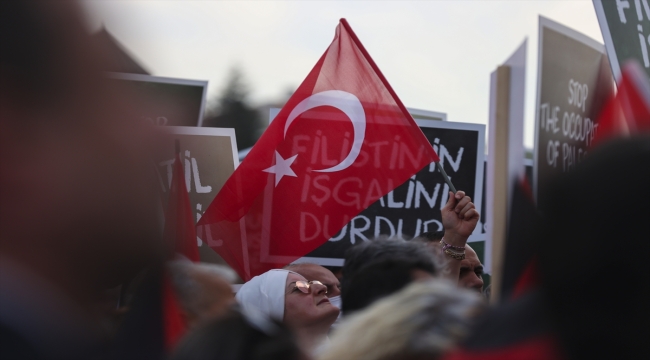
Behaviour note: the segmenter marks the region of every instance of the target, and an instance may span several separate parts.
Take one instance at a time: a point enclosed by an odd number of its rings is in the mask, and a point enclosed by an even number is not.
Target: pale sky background
[[[487,124],[488,116],[489,74],[510,56],[527,36],[528,41],[525,117],[525,145],[532,148],[537,76],[538,16],[543,15],[603,43],[592,0],[498,1],[477,0],[471,1],[151,1],[84,0],[91,28],[96,31],[103,24],[153,75],[209,81],[208,99],[216,96],[224,86],[230,69],[238,65],[243,71],[251,92],[251,99],[256,105],[277,99],[289,89],[295,89],[303,80],[333,39],[335,29],[340,18],[345,17],[403,102],[408,107],[447,113],[449,121]]]

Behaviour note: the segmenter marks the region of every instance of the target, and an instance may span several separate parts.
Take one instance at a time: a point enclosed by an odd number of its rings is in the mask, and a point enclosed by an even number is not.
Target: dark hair
[[[348,280],[341,294],[342,302],[342,312],[346,316],[355,311],[365,308],[377,300],[397,292],[413,281],[412,274],[414,270],[421,270],[434,275],[434,269],[433,263],[422,257],[410,257],[398,256],[376,260],[365,266]]]
[[[330,271],[338,278],[342,277],[341,276],[342,267],[338,266],[322,266],[325,268]]]
[[[416,241],[406,241],[399,239],[382,239],[384,238],[361,243],[350,248],[345,253],[345,261],[342,270],[342,281],[341,279],[342,292],[345,292],[347,282],[360,270],[372,262],[384,259],[399,258],[410,258],[422,263],[428,263],[435,270],[433,259],[431,253],[426,247],[424,243]]]
[[[417,237],[418,240],[426,242],[432,242],[439,241],[443,238],[445,233],[444,228],[443,230],[437,231],[424,232]]]
[[[253,317],[234,311],[225,317],[199,327],[182,340],[170,360],[263,360],[267,359],[288,360],[300,358],[300,351],[290,331],[281,323],[261,317]]]
[[[570,359],[617,358],[636,358],[647,351],[650,295],[647,276],[649,247],[648,224],[650,217],[650,169],[650,137],[643,137],[611,142],[592,151],[575,170],[558,179],[548,200],[548,206],[544,210],[545,222],[538,241],[540,250],[539,265],[544,294],[555,322],[560,342]]]

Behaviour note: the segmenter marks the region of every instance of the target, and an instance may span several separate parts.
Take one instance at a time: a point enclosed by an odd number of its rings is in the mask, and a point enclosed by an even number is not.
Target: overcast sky
[[[103,24],[153,75],[209,81],[209,98],[217,95],[222,88],[231,68],[238,65],[243,71],[251,90],[251,100],[257,104],[278,98],[289,89],[296,89],[331,42],[339,19],[346,18],[370,54],[407,107],[446,112],[450,121],[486,124],[488,118],[489,74],[500,64],[528,37],[525,145],[532,148],[537,74],[537,43],[538,15],[545,16],[583,33],[602,43],[602,37],[591,0],[525,1],[403,1],[117,1],[85,0],[84,5],[88,13],[91,28],[97,30]]]

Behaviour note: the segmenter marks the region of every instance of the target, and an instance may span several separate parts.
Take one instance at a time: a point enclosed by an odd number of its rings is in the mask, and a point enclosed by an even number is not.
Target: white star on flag
[[[288,176],[297,177],[296,173],[291,169],[291,165],[295,160],[298,155],[297,154],[285,160],[276,150],[275,153],[275,165],[272,166],[262,171],[275,174],[275,186],[277,186],[283,176]]]

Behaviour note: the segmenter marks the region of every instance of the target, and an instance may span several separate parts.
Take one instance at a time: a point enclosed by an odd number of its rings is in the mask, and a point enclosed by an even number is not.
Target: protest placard
[[[614,91],[614,83],[605,50],[603,45],[584,35],[544,17],[539,19],[538,83],[536,109],[535,146],[534,157],[534,191],[538,209],[544,210],[550,181],[559,174],[571,171],[587,154],[587,150],[598,128],[597,120],[602,107]]]
[[[369,206],[357,216],[352,219],[339,233],[333,235],[329,241],[298,261],[318,263],[322,265],[339,266],[343,265],[343,257],[346,250],[355,244],[380,236],[398,237],[410,239],[424,232],[442,230],[440,210],[447,201],[449,188],[432,163],[399,187]],[[485,125],[429,120],[415,120],[438,154],[445,169],[457,189],[462,189],[472,198],[479,210],[481,207],[483,186],[485,142]],[[484,247],[485,235],[481,234],[482,227],[478,226],[469,241],[481,241],[477,244],[481,252]]]
[[[167,138],[166,144],[156,164],[159,176],[159,182],[162,194],[163,206],[166,207],[167,195],[171,185],[175,152],[175,143],[178,139],[180,147],[179,155],[185,172],[185,180],[190,200],[191,207],[194,212],[196,221],[198,221],[223,185],[239,164],[235,134],[234,129],[222,128],[178,127],[172,126],[164,128]],[[223,263],[217,254],[198,238],[199,250],[202,261]]]
[[[626,0],[610,1],[594,0],[594,5],[613,72],[616,79],[620,79],[622,66],[631,59],[637,60],[645,70],[646,75],[650,76],[650,6],[647,0]]]
[[[154,125],[167,126],[202,126],[206,98],[207,86],[207,81],[203,81],[158,77],[138,74],[108,73],[109,77],[119,81],[116,86],[133,97],[138,97],[134,102],[137,109],[139,118]]]
[[[503,252],[509,220],[509,206],[515,184],[523,178],[524,170],[523,161],[524,147],[523,142],[525,81],[527,40],[525,40],[510,57],[490,75],[490,98],[488,155],[486,184],[487,194],[487,207],[491,215],[488,219],[487,236],[491,245],[485,248],[486,256],[483,263],[487,273],[491,272],[499,279],[503,261]],[[498,288],[499,280],[492,283]]]

